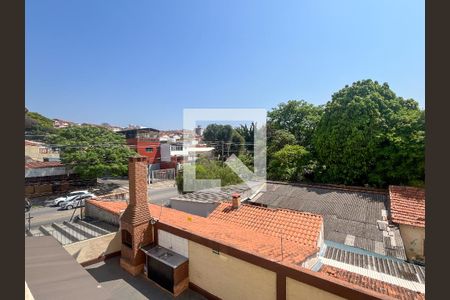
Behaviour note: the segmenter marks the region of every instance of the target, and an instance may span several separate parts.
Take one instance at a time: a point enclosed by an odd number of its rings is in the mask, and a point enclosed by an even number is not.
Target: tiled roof
[[[241,204],[239,208],[233,209],[230,202],[223,202],[207,217],[210,219],[238,225],[241,228],[245,228],[279,238],[283,236],[283,239],[313,247],[317,246],[323,222],[322,216],[313,214],[300,212],[286,209],[274,209],[245,204]]]
[[[50,161],[46,162],[38,161],[26,161],[25,164],[25,168],[28,169],[44,168],[57,167],[62,167],[65,165],[60,162]]]
[[[425,189],[401,186],[389,186],[390,208],[391,220],[396,223],[421,227],[425,227]]]
[[[257,255],[272,261],[290,263],[298,266],[307,258],[317,252],[317,247],[309,245],[301,244],[287,240],[282,242],[282,249],[280,239],[277,237],[242,227],[233,223],[201,217],[173,209],[152,204],[148,204],[151,215],[162,223],[182,230],[235,248],[247,252]],[[125,210],[127,203],[122,201],[108,201],[88,200],[89,203],[114,214],[118,215]]]
[[[339,280],[346,281],[364,288],[399,299],[406,300],[415,299],[420,300],[425,299],[425,295],[423,293],[415,292],[406,288],[391,284],[378,280],[351,272],[337,268],[326,265],[323,265],[319,271],[319,272]]]
[[[25,146],[38,146],[43,145],[43,143],[34,141],[26,140],[25,141]]]
[[[386,231],[379,228],[377,221],[387,218],[388,206],[388,195],[387,191],[374,190],[362,188],[308,185],[279,183],[280,182],[267,182],[266,191],[259,192],[250,202],[276,208],[284,208],[322,215],[324,219],[324,238],[333,242],[345,244],[383,255],[392,256],[401,259],[406,259],[404,247],[397,227],[390,227],[388,236]]]

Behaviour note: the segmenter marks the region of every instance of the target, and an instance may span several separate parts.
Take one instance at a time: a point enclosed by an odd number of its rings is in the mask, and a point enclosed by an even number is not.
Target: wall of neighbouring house
[[[80,264],[99,258],[105,255],[120,251],[121,247],[121,236],[119,231],[112,233],[97,237],[77,242],[63,246],[67,252],[73,256]]]
[[[214,295],[225,300],[230,299],[276,299],[276,273],[255,265],[246,262],[237,258],[222,253],[218,254],[213,253],[212,249],[191,241],[189,241],[189,280],[196,285]]]
[[[404,244],[406,255],[408,259],[424,259],[424,248],[425,232],[425,228],[401,224],[400,223],[399,229],[400,227],[400,233]]]
[[[346,299],[336,295],[320,289],[312,286],[290,278],[286,276],[286,300],[306,299],[325,300]]]
[[[42,177],[52,176],[67,175],[68,175],[74,172],[72,170],[68,170],[65,166],[60,166],[62,167],[57,167],[39,168],[35,168],[25,169],[25,178]]]
[[[40,161],[44,161],[44,158],[52,158],[56,159],[60,157],[59,152],[55,151],[53,151],[50,149],[44,146],[32,146],[26,145],[25,148],[25,156],[28,156],[34,160]]]
[[[213,203],[201,202],[189,201],[172,199],[171,198],[170,203],[171,208],[191,214],[197,215],[199,216],[206,217],[220,204],[218,203]]]
[[[120,226],[119,221],[119,216],[93,205],[88,202],[86,202],[85,208],[84,212],[86,217],[90,217],[95,219],[100,220],[113,225]]]

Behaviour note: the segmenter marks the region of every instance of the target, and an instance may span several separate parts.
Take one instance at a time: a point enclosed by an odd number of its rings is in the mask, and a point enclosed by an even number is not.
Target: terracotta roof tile
[[[425,227],[425,189],[401,186],[389,186],[390,208],[391,219],[394,223],[417,226],[420,227]]]
[[[230,202],[223,202],[207,217],[210,219],[235,224],[242,228],[246,228],[254,231],[261,232],[274,237],[280,238],[312,247],[317,247],[318,242],[323,222],[322,216],[314,214],[285,209],[277,209],[267,208],[251,205],[243,204],[237,209],[233,209]]]
[[[327,275],[333,278],[351,283],[367,289],[399,299],[406,300],[414,299],[421,300],[425,300],[425,294],[417,292],[395,285],[378,280],[365,276],[341,269],[326,265],[324,265],[320,268],[319,272]]]
[[[272,261],[289,263],[299,265],[307,258],[317,252],[317,247],[307,243],[297,243],[290,240],[283,240],[283,246],[281,249],[281,242],[280,238],[272,235],[246,228],[230,222],[225,222],[221,219],[216,220],[193,215],[173,209],[152,204],[149,205],[150,214],[162,223],[205,238],[227,245],[234,248],[260,256]],[[89,203],[112,213],[119,215],[126,209],[128,203],[121,201],[110,201],[88,200]]]

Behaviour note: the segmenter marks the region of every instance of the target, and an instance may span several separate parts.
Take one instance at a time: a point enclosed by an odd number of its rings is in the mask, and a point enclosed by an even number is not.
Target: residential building
[[[424,283],[406,279],[408,274],[392,275],[401,268],[407,268],[414,273],[409,264],[394,266],[381,255],[376,259],[364,253],[356,259],[344,260],[348,252],[326,251],[328,247],[323,241],[325,233],[324,218],[317,214],[288,209],[261,207],[243,203],[239,194],[233,193],[230,199],[225,199],[207,218],[148,203],[147,184],[147,159],[138,157],[129,159],[130,197],[129,204],[123,201],[87,200],[86,213],[90,218],[103,218],[120,224],[120,264],[126,271],[135,276],[142,274],[176,296],[189,287],[211,299],[409,299],[424,299]],[[348,256],[355,258],[354,252],[349,252]],[[388,270],[383,262],[392,268]]]
[[[73,122],[63,120],[59,119],[53,119],[53,127],[56,128],[65,128],[70,126],[74,124]]]
[[[146,157],[149,169],[150,170],[155,170],[160,169],[161,157],[161,153],[159,135],[159,130],[151,128],[136,128],[119,131],[117,132],[125,136],[127,145],[132,149],[142,156]]]
[[[25,160],[25,196],[40,196],[67,191],[75,187],[90,185],[94,184],[97,181],[94,179],[90,180],[82,179],[69,167],[57,161],[35,161],[29,158]]]
[[[60,152],[48,146],[44,143],[35,141],[25,140],[25,156],[27,156],[32,159],[36,161],[58,161],[60,158],[59,153]]]
[[[425,189],[402,186],[389,186],[390,219],[394,223],[399,225],[401,235],[408,260],[425,263]]]
[[[172,167],[173,168],[177,167],[180,163],[191,163],[195,161],[198,157],[203,156],[210,157],[215,147],[197,146],[199,145],[186,146],[181,143],[169,144],[171,143],[164,143],[160,145],[161,149],[161,161],[162,165],[167,166],[166,168]]]

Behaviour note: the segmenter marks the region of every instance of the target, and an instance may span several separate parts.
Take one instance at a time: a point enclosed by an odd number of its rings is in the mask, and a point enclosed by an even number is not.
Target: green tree
[[[310,150],[311,148],[311,141],[315,130],[323,112],[323,106],[316,106],[303,100],[290,100],[286,103],[282,103],[268,113],[268,117],[270,125],[274,129],[279,129],[286,130],[295,136],[298,144]]]
[[[203,135],[203,140],[208,144],[215,147],[216,155],[221,155],[223,150],[224,157],[228,157],[232,154],[238,155],[242,153],[245,149],[245,140],[232,126],[228,125],[213,124],[209,124],[205,129]]]
[[[124,137],[105,128],[90,126],[74,126],[60,129],[54,134],[47,138],[47,142],[61,149],[61,158],[62,162],[72,166],[77,173],[84,178],[95,178],[103,176],[126,176],[128,169],[128,157],[138,155],[126,146]]]
[[[224,186],[241,183],[243,182],[235,172],[232,169],[225,165],[223,165],[218,162],[213,160],[209,160],[205,158],[197,159],[195,166],[196,174],[196,179],[221,179],[221,186]],[[180,193],[185,193],[183,186],[183,169],[177,175],[176,180],[177,188]],[[195,165],[185,165],[184,168],[193,168]]]
[[[307,173],[309,172],[310,158],[310,154],[303,146],[295,145],[286,145],[280,150],[274,153],[269,163],[269,171],[268,169],[269,178],[274,180],[289,181],[302,181]]]
[[[289,145],[294,145],[297,143],[296,139],[294,135],[288,131],[283,129],[276,129],[274,130],[269,130],[267,136],[268,159],[270,159],[274,153],[282,149],[284,146]]]
[[[332,100],[327,105],[324,113],[317,127],[313,141],[316,154],[320,167],[317,174],[322,182],[359,185],[368,184],[375,186],[385,186],[389,184],[407,184],[413,181],[423,179],[424,145],[424,121],[423,114],[414,100],[406,100],[396,96],[386,83],[380,85],[377,81],[367,80],[354,82],[351,86],[346,86],[332,96]]]
[[[50,119],[36,112],[30,112],[25,107],[25,131],[30,134],[35,136],[37,140],[43,140],[46,135],[53,133],[56,131],[53,125],[53,121]]]

